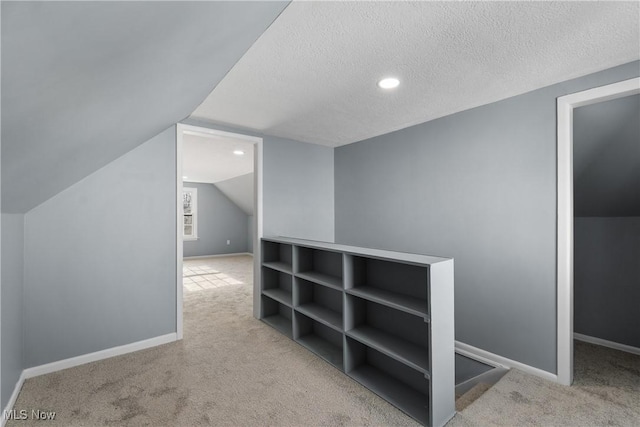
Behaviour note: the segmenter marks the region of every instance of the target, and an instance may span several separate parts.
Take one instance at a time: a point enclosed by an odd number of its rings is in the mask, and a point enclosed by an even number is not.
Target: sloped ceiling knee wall
[[[204,99],[286,6],[289,2],[2,2],[2,211],[12,213],[26,212],[189,115]]]

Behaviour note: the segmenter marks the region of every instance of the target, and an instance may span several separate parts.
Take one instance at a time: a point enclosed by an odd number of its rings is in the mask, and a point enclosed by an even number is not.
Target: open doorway
[[[558,98],[558,171],[557,286],[558,293],[557,308],[558,382],[569,385],[574,381],[574,314],[575,294],[574,290],[575,270],[575,231],[592,226],[593,221],[576,221],[575,214],[583,214],[601,203],[584,202],[581,198],[576,206],[576,194],[592,191],[602,192],[602,188],[597,190],[589,189],[589,180],[603,179],[591,177],[577,187],[574,179],[575,173],[584,174],[587,167],[596,170],[604,169],[601,165],[594,167],[593,162],[608,157],[602,153],[596,153],[592,160],[586,159],[582,150],[574,164],[575,144],[581,143],[575,138],[582,134],[592,134],[585,138],[594,138],[593,133],[602,132],[602,126],[596,130],[582,129],[576,132],[574,118],[590,110],[576,111],[580,107],[594,106],[596,110],[608,107],[604,103],[615,100],[633,105],[635,98],[623,99],[636,96],[640,93],[640,77],[625,81],[573,94]],[[601,338],[600,344],[610,341]],[[605,194],[601,201],[612,195]],[[596,226],[602,226],[601,221],[597,221]],[[634,180],[633,175],[624,179]],[[575,205],[580,211],[574,210]],[[632,331],[632,325],[627,326]],[[595,185],[600,187],[602,182]],[[620,186],[620,182],[613,185]]]
[[[255,293],[255,288],[259,286],[259,275],[255,273],[255,264],[260,257],[258,242],[262,232],[262,196],[262,139],[250,136],[183,124],[177,124],[176,163],[177,213],[177,270],[176,285],[177,299],[176,322],[178,339],[183,337],[183,305],[186,298],[197,297],[198,293],[212,292],[219,288],[241,285],[254,287],[247,291]]]

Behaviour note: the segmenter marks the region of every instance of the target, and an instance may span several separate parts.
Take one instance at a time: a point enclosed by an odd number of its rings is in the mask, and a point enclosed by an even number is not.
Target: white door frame
[[[574,300],[573,296],[574,278],[574,218],[573,205],[574,201],[573,162],[573,110],[579,107],[615,99],[640,93],[640,78],[634,78],[628,80],[567,95],[557,98],[557,379],[558,383],[569,385],[573,382],[573,322]]]
[[[259,262],[261,258],[260,249],[260,239],[263,235],[263,223],[262,219],[263,211],[263,138],[218,130],[209,128],[178,123],[176,127],[176,188],[177,204],[176,231],[177,235],[176,244],[176,299],[177,303],[176,312],[176,331],[178,340],[183,339],[183,290],[182,277],[183,262],[182,197],[183,184],[182,179],[182,162],[183,136],[185,132],[202,136],[219,136],[240,139],[254,144],[254,209],[253,256],[254,260],[253,301],[253,311],[254,317],[259,317],[260,275]]]

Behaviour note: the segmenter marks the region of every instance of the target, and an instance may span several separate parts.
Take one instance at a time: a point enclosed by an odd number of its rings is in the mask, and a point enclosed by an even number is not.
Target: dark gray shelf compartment
[[[293,277],[289,274],[279,271],[264,267],[262,269],[262,293],[290,307],[293,305],[292,288],[293,290]]]
[[[353,338],[418,371],[425,375],[430,375],[429,364],[429,324],[422,318],[379,304],[350,295],[347,298],[347,303],[353,314],[353,324],[348,325],[346,332],[349,337]]]
[[[304,272],[298,273],[297,272],[296,276],[303,279],[325,286],[338,290],[342,290],[342,280],[341,278],[325,274],[311,271]]]
[[[263,295],[261,298],[262,306],[261,311],[261,320],[265,323],[277,330],[289,338],[293,338],[292,321],[292,308],[289,307],[267,296]]]
[[[358,382],[394,405],[419,422],[426,425],[430,424],[429,408],[429,391],[430,387],[429,380],[405,365],[398,362],[371,348],[347,337],[347,360],[346,371],[348,375]]]
[[[350,261],[352,270],[352,282],[347,284],[347,292],[372,301],[412,314],[428,318],[428,280],[429,274],[428,267],[357,256],[353,256]]]
[[[297,276],[312,282],[337,289],[343,290],[343,254],[336,252],[316,249],[305,247],[296,247],[298,265]]]
[[[265,240],[262,240],[262,265],[280,271],[291,274],[293,270],[293,245]]]
[[[343,334],[301,313],[295,311],[295,341],[299,343],[326,361],[342,371],[344,371],[343,358]]]
[[[295,305],[295,309],[316,320],[341,332],[343,329],[343,292],[305,280],[301,278],[295,278],[298,289],[298,299]]]

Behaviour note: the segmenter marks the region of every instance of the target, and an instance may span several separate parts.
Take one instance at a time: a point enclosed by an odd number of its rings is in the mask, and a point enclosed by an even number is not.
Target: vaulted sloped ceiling
[[[204,99],[286,6],[288,2],[2,2],[2,111],[2,212],[24,213],[170,126],[188,116]]]
[[[239,207],[248,215],[254,215],[254,172],[239,176],[223,181],[213,184],[234,203]]]

